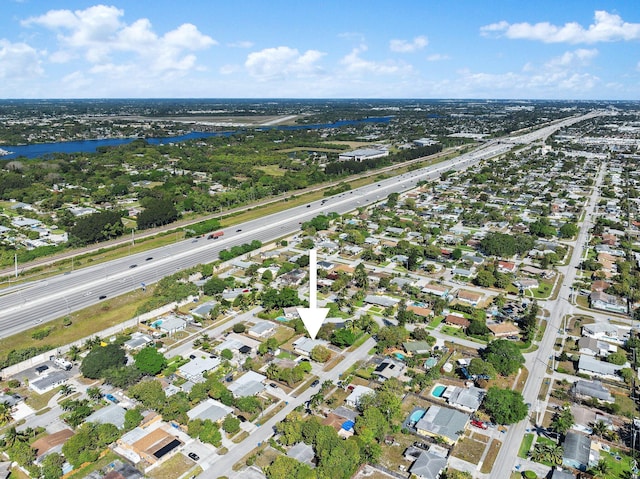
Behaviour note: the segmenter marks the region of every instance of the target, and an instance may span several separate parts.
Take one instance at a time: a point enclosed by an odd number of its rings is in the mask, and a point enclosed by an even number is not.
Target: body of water
[[[43,158],[58,153],[72,154],[77,153],[95,153],[99,147],[114,147],[130,143],[137,138],[111,138],[109,139],[102,139],[75,141],[8,146],[2,145],[2,149],[11,153],[0,157],[0,159],[8,160],[21,157],[28,158]],[[263,131],[272,129],[285,130],[322,129],[356,125],[364,123],[388,123],[392,117],[374,117],[360,120],[344,120],[329,124],[301,125],[265,127],[254,128],[253,131]],[[218,136],[228,136],[250,130],[241,129],[240,130],[216,132],[193,132],[176,136],[160,138],[145,138],[149,144],[167,144]]]

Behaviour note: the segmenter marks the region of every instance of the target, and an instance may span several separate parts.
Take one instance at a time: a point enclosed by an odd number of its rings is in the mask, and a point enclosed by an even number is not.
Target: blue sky
[[[0,0],[0,98],[145,98],[149,97],[260,98],[475,98],[640,100],[640,0],[540,0],[534,1],[512,0],[339,0],[115,0],[102,3],[80,0]]]

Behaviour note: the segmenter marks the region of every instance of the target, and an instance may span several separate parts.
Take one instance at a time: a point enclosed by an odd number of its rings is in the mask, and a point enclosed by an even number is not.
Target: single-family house
[[[584,374],[591,376],[599,377],[616,380],[623,380],[617,373],[622,369],[629,366],[629,364],[622,365],[618,365],[598,360],[591,356],[587,355],[580,355],[578,366],[578,372]]]
[[[143,460],[151,464],[154,464],[172,452],[174,452],[184,443],[175,435],[171,434],[162,427],[148,428],[137,427],[123,435],[117,442],[116,450],[121,451],[125,457],[135,463],[139,462]]]
[[[615,399],[609,391],[600,381],[596,380],[589,381],[583,380],[578,380],[572,385],[571,391],[575,396],[588,399],[592,398],[609,403],[614,402]]]
[[[418,434],[425,436],[437,437],[439,436],[443,438],[446,443],[453,444],[458,440],[460,434],[465,428],[470,416],[457,410],[439,406],[430,406],[422,417],[415,425]]]
[[[372,394],[374,393],[374,390],[368,387],[360,385],[356,385],[353,389],[349,395],[345,400],[345,404],[350,407],[355,408],[358,406],[361,397],[365,395]]]
[[[301,463],[304,463],[312,467],[315,467],[314,458],[315,460],[315,453],[313,447],[303,442],[298,442],[289,449],[286,454],[288,457],[292,458]]]
[[[486,390],[474,386],[468,387],[449,386],[444,391],[443,396],[450,405],[457,408],[470,413],[474,412],[479,408],[486,393]]]
[[[460,328],[465,329],[470,325],[470,320],[466,319],[465,317],[451,314],[450,314],[445,317],[444,322],[448,325]]]
[[[224,419],[229,414],[233,413],[233,409],[231,407],[227,406],[216,400],[210,398],[204,401],[203,401],[187,412],[187,415],[190,420],[198,419],[205,420],[209,419],[213,422],[218,422]]]
[[[186,329],[187,322],[185,320],[178,317],[174,315],[167,315],[156,321],[153,324],[156,328],[165,333],[170,335],[178,331]]]
[[[501,323],[495,323],[486,325],[488,328],[496,338],[500,338],[519,335],[520,331],[518,327],[514,324],[510,322],[503,322]]]
[[[378,377],[379,381],[383,381],[392,377],[397,378],[402,375],[406,367],[404,363],[400,361],[396,360],[392,358],[385,358],[374,370],[371,375]]]
[[[599,452],[592,447],[592,442],[590,438],[581,434],[571,431],[567,432],[563,446],[564,451],[562,463],[564,465],[581,471],[585,471],[590,467],[598,463],[599,457]]]
[[[497,268],[498,272],[505,273],[515,273],[517,269],[517,265],[513,262],[505,261],[500,261],[502,260],[498,261]]]
[[[86,418],[85,422],[104,424],[113,424],[119,429],[124,428],[126,410],[118,404],[110,404],[97,410]]]
[[[382,295],[370,295],[365,296],[364,301],[365,303],[383,307],[392,307],[396,305],[399,301],[398,299]]]
[[[177,369],[176,374],[183,378],[195,383],[204,382],[203,373],[214,370],[221,364],[221,360],[216,357],[204,356],[206,357],[197,357],[191,360]]]
[[[612,353],[614,353],[618,350],[616,346],[605,341],[599,340],[592,337],[584,336],[578,340],[578,346],[580,354],[586,354],[592,356],[596,356],[605,357]]]
[[[592,308],[608,311],[616,313],[626,314],[628,311],[626,302],[616,296],[598,291],[594,291],[589,296],[590,304]]]
[[[277,325],[270,321],[258,321],[255,325],[250,328],[247,333],[253,337],[265,339],[276,333]]]
[[[439,297],[447,298],[449,294],[450,288],[444,285],[433,283],[431,283],[426,285],[422,288],[422,292],[433,295]]]
[[[236,398],[243,397],[254,396],[262,392],[265,388],[264,381],[267,377],[253,371],[248,371],[230,384],[228,388]]]
[[[329,343],[327,341],[319,339],[313,339],[303,336],[293,342],[292,344],[295,352],[304,356],[309,357],[314,347],[321,345],[326,347]]]
[[[624,344],[629,334],[630,328],[617,326],[612,324],[601,322],[594,322],[596,323],[584,324],[582,327],[582,335],[606,341],[613,342],[617,344]]]
[[[480,293],[475,292],[461,289],[457,293],[457,297],[458,301],[463,302],[469,304],[476,307],[483,297],[484,296]]]
[[[406,353],[410,355],[417,354],[425,354],[431,351],[431,346],[428,342],[424,341],[411,341],[409,342],[404,342],[403,347]]]
[[[430,449],[429,451],[422,451],[410,467],[409,470],[410,474],[420,479],[438,479],[442,471],[447,466],[446,452],[444,458],[442,455],[433,453]]]
[[[153,341],[152,337],[146,334],[139,332],[134,332],[129,340],[124,343],[124,348],[129,351],[133,351],[144,347]]]
[[[57,432],[44,436],[38,439],[31,444],[31,448],[36,451],[36,462],[40,463],[43,458],[48,454],[56,452],[60,453],[63,445],[66,441],[74,435],[74,433],[71,429],[65,428]]]

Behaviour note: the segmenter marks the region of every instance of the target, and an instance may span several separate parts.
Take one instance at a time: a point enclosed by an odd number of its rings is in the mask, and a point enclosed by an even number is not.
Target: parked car
[[[319,385],[320,381],[317,379],[312,382],[311,387],[315,387]]]
[[[189,452],[188,455],[188,457],[195,461],[198,461],[200,459],[198,455],[197,454],[193,452]]]
[[[476,419],[472,419],[474,420],[471,420],[471,424],[476,427],[486,430],[489,427],[482,421],[480,421]]]

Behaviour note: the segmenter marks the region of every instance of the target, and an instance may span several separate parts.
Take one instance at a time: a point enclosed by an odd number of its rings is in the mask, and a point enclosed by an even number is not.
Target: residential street
[[[274,426],[281,421],[294,409],[308,400],[318,389],[310,387],[296,397],[290,399],[285,407],[265,423],[260,425],[250,436],[240,443],[235,445],[223,456],[214,455],[200,462],[200,466],[205,470],[199,477],[203,479],[213,477],[208,469],[213,467],[217,471],[224,471],[228,477],[242,477],[241,473],[233,472],[232,467],[254,448],[270,438],[274,433]],[[321,381],[337,381],[342,373],[355,363],[368,358],[369,352],[376,344],[374,339],[370,338],[353,352],[343,353],[344,359],[335,367],[321,377]]]
[[[524,400],[531,405],[535,404],[553,351],[553,347],[559,331],[564,334],[561,328],[562,319],[568,314],[574,313],[575,308],[570,301],[571,288],[583,255],[583,250],[589,231],[592,226],[592,216],[599,196],[598,192],[608,166],[604,163],[601,167],[586,210],[587,214],[581,226],[569,264],[557,269],[565,276],[556,300],[541,302],[540,306],[550,312],[545,334],[536,352],[526,355],[526,366],[530,372],[523,391]],[[518,452],[526,429],[531,427],[530,421],[524,420],[510,427],[499,453],[490,477],[494,479],[503,479],[509,477],[519,459]]]

